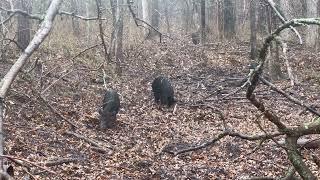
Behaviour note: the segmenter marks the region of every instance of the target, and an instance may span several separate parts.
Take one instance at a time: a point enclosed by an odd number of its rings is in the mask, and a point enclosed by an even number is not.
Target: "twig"
[[[142,20],[138,18],[137,17],[132,8],[131,5],[132,2],[129,0],[127,0],[128,7],[131,14],[133,18],[136,25],[136,26],[140,27],[138,26],[146,28],[145,26],[139,24],[138,21],[143,23],[159,34],[159,39],[161,40],[159,40],[161,43],[162,36],[163,34],[158,30],[148,23],[143,20]],[[169,35],[168,37],[170,38]]]
[[[20,50],[24,50],[19,44],[18,42],[13,39],[5,38],[2,40],[6,41],[4,40],[11,42],[13,42]]]
[[[101,18],[102,14],[101,7],[102,9],[101,0],[95,0],[96,4],[98,19],[99,33],[100,31],[99,35],[101,42],[102,46],[103,44],[104,53],[105,61],[110,62],[110,60],[107,48],[105,43],[103,31],[103,27]]]
[[[276,6],[276,5],[273,0],[265,0],[271,7],[275,13],[279,18],[282,23],[286,23],[287,19],[286,18],[280,11]],[[302,44],[302,40],[301,36],[297,30],[292,26],[289,26],[290,29],[296,34],[299,39],[300,44]]]
[[[81,51],[77,54],[70,59],[73,60],[81,55],[87,51],[92,49],[101,45],[102,43],[98,44],[97,44],[89,47]]]
[[[30,87],[32,91],[41,101],[41,102],[49,108],[53,114],[57,115],[57,116],[66,122],[70,125],[73,127],[71,128],[78,128],[75,124],[66,118],[58,111],[52,106],[42,97],[40,93],[39,93],[31,87]]]
[[[92,145],[101,149],[105,149],[102,147],[96,142],[95,141],[88,138],[79,134],[78,134],[74,132],[68,131],[64,133],[67,135],[71,135],[83,140],[88,143]]]
[[[314,114],[320,117],[320,113],[315,110],[309,106],[308,106],[304,103],[293,97],[286,93],[282,90],[278,88],[273,84],[268,81],[262,77],[260,77],[260,80],[266,85],[270,87],[271,87],[271,89],[281,94],[292,102],[303,107],[304,107],[309,111]]]
[[[52,161],[47,161],[45,164],[45,166],[51,167],[49,166],[54,166],[58,165],[63,164],[74,162],[80,161],[78,160],[80,159],[72,158],[62,158],[54,161],[50,160]]]
[[[91,17],[86,17],[78,15],[77,15],[74,13],[73,12],[59,11],[58,14],[61,15],[65,15],[74,17],[85,21],[97,20],[101,19],[99,20],[107,20],[107,18]]]

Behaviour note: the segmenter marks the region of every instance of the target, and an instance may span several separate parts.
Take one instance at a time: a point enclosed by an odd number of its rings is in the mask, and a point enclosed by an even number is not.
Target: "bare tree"
[[[4,141],[3,130],[4,112],[5,108],[4,104],[5,98],[10,87],[19,72],[26,62],[27,60],[32,54],[40,45],[45,39],[49,33],[52,27],[53,21],[55,17],[58,12],[62,0],[52,0],[52,1],[49,8],[48,9],[46,16],[45,16],[40,28],[36,33],[33,39],[32,40],[15,63],[7,73],[0,83],[0,132],[1,130],[0,137],[0,155],[3,155],[4,151]],[[2,162],[1,165],[1,169],[4,169],[3,164]]]
[[[119,76],[122,72],[121,67],[121,63],[123,60],[123,19],[124,11],[122,6],[120,5],[124,3],[124,1],[122,0],[110,0],[110,3],[112,7],[113,21],[113,31],[111,37],[111,44],[109,47],[109,55],[111,56],[115,56],[116,68],[116,72]]]

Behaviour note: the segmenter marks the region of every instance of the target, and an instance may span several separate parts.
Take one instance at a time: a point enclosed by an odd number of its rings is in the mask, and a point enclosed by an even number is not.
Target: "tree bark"
[[[264,3],[263,3],[258,6],[258,12],[257,27],[258,33],[262,35],[263,36],[267,34],[268,34],[268,30],[267,26],[268,20],[267,18],[268,14],[268,9],[269,9],[267,5]]]
[[[169,9],[168,11],[169,3],[171,3],[167,0],[164,0],[164,8],[165,20],[167,27],[167,32],[170,36],[171,32],[170,19]]]
[[[121,75],[122,71],[121,65],[123,61],[123,13],[124,15],[123,7],[120,6],[120,4],[123,4],[123,0],[117,0],[117,22],[115,28],[115,36],[116,34],[115,40],[116,38],[115,45],[115,50],[116,68],[116,73],[119,75]]]
[[[254,60],[256,59],[257,51],[257,35],[256,18],[256,0],[255,2],[254,0],[250,2],[250,44],[251,48],[250,55],[250,59]]]
[[[145,22],[149,22],[149,1],[147,0],[142,0],[142,18]],[[149,32],[146,28],[145,33],[146,36]]]
[[[288,11],[289,13],[290,4],[289,4],[290,2],[286,0],[279,0],[279,4],[280,10],[285,18],[288,19],[290,19],[289,15]],[[287,29],[281,33],[281,38],[282,36],[284,40],[287,41],[289,40],[289,35],[290,29]]]
[[[318,26],[318,30],[317,35],[318,35],[317,40],[318,44],[317,42],[317,48],[316,48],[318,52],[320,49],[320,29]],[[320,17],[320,0],[318,0],[317,5],[317,17]]]
[[[317,43],[317,31],[318,27],[316,26],[308,26],[307,31],[306,38],[306,42],[307,46],[315,48]],[[317,0],[306,0],[307,4],[307,17],[311,18],[312,17],[316,17],[317,15]]]
[[[186,34],[188,34],[190,30],[189,31],[191,24],[191,20],[192,16],[190,8],[189,0],[184,1],[182,2],[186,5],[182,6],[184,7],[183,9],[182,18],[180,19],[183,19],[184,25],[184,29]]]
[[[219,37],[220,41],[223,40],[224,34],[224,23],[223,18],[224,20],[224,15],[223,11],[224,13],[223,7],[224,9],[223,2],[221,1],[216,2],[218,3],[218,27]]]
[[[200,20],[201,24],[200,22],[201,38],[201,44],[204,44],[206,40],[206,30],[205,32],[206,26],[206,20],[205,22],[206,16],[205,9],[206,5],[205,0],[201,0],[201,14],[200,18],[201,16]]]
[[[80,27],[79,20],[78,18],[74,18],[73,16],[72,21],[73,34],[77,37],[80,37]],[[78,0],[72,0],[71,5],[72,3],[71,9],[72,13],[76,14],[77,16],[79,7]]]
[[[151,13],[152,11],[151,15],[152,13],[151,20],[151,24],[155,29],[159,30],[160,19],[159,8],[159,1],[157,0],[152,0],[152,6]],[[155,36],[159,35],[157,31],[151,30],[150,35],[151,38]]]
[[[102,7],[101,0],[95,0],[96,2],[97,13],[98,21],[99,31],[99,35],[104,51],[104,53],[105,61],[109,63],[110,59],[108,52],[107,46],[106,46],[104,38],[104,31],[101,18],[102,16]]]
[[[17,75],[26,62],[27,60],[32,54],[40,45],[45,39],[49,33],[52,27],[53,22],[62,1],[63,0],[52,0],[52,1],[45,16],[40,28],[36,33],[34,37],[15,63],[1,81],[0,84],[0,139],[0,155],[3,155],[4,149],[3,123],[4,117],[4,98],[5,98],[10,87]]]
[[[232,0],[224,0],[224,33],[224,37],[229,40],[230,40],[235,37],[235,25],[236,21],[235,10],[235,2]]]
[[[287,137],[286,140],[286,149],[289,159],[295,168],[295,169],[304,180],[315,180],[317,179],[312,173],[308,167],[304,162],[302,156],[301,158],[300,152],[296,149],[298,149],[297,143],[298,137]]]
[[[30,19],[27,17],[19,14],[17,17],[18,19],[18,39],[17,41],[21,48],[25,49],[28,45],[30,41],[30,27],[31,27],[30,23]],[[17,10],[18,9],[20,9],[28,13],[31,13],[32,6],[31,5],[31,1],[27,0],[18,0],[16,3]]]

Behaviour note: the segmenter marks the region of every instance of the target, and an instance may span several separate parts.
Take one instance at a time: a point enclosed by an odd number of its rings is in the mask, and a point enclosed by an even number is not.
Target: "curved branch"
[[[138,18],[137,17],[133,10],[131,6],[132,2],[131,0],[127,0],[128,7],[131,14],[133,18],[136,25],[136,26],[140,27],[138,26],[142,27],[146,28],[146,27],[138,23],[139,22],[141,22],[146,25],[153,30],[159,34],[160,41],[161,43],[161,38],[163,34],[158,30],[148,23],[143,20],[142,20]]]
[[[199,145],[191,145],[190,147],[179,149],[176,148],[172,145],[168,145],[161,151],[163,152],[167,152],[167,153],[175,155],[175,156],[184,153],[194,151],[213,145],[214,143],[227,136],[234,137],[238,137],[238,138],[250,141],[254,141],[261,140],[271,139],[275,137],[283,135],[283,133],[265,134],[261,135],[251,136],[246,135],[230,131],[225,131],[217,136],[217,137],[209,141],[202,143]]]
[[[276,15],[277,15],[282,23],[284,23],[288,20],[287,19],[284,15],[276,6],[276,5],[273,0],[265,0],[271,7],[274,11]],[[290,26],[290,29],[296,34],[299,39],[300,44],[302,44],[302,39],[300,34],[299,33],[294,27]]]

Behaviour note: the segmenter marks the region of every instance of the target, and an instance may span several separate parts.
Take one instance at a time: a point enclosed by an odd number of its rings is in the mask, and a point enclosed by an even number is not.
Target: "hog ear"
[[[13,177],[14,175],[14,170],[13,166],[10,165],[7,169],[8,170],[6,170],[9,175]]]

